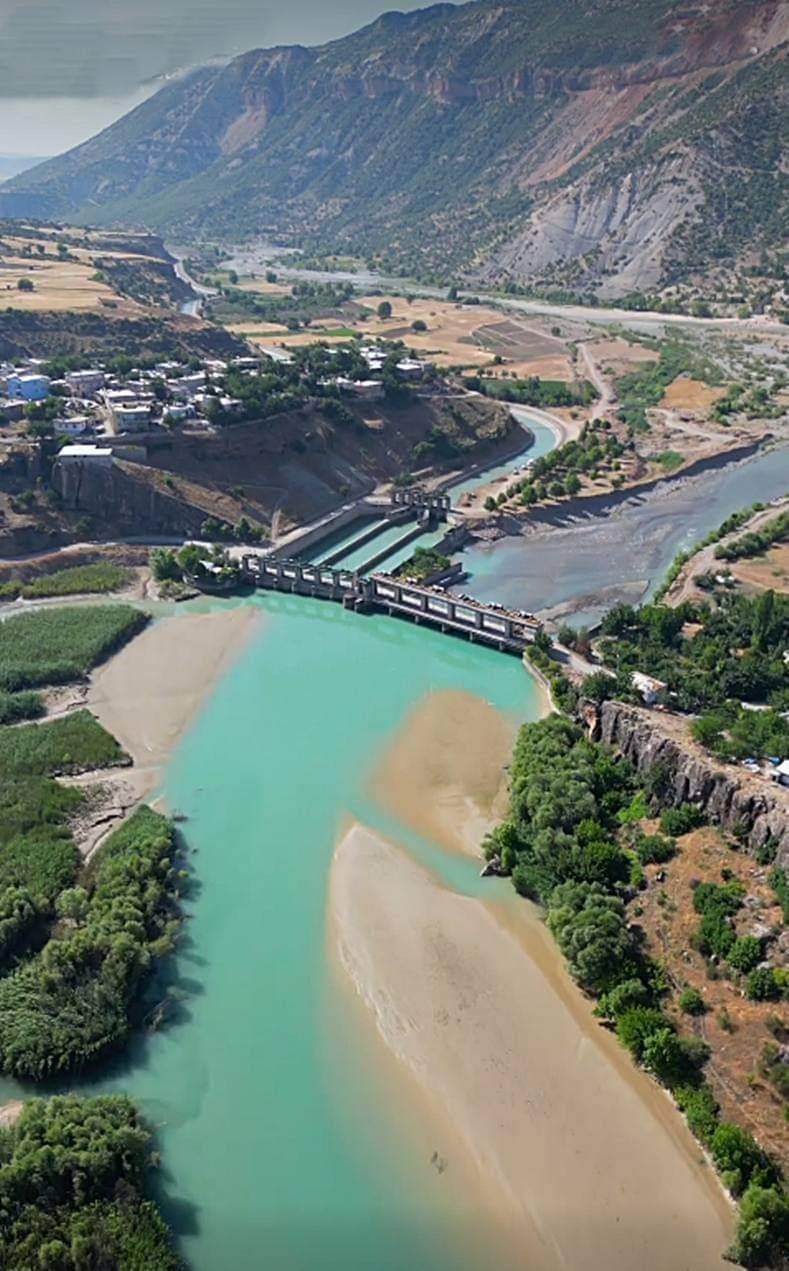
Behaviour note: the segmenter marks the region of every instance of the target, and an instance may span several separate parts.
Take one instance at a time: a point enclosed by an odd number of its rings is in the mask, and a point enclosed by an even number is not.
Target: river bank
[[[182,609],[156,620],[92,674],[86,700],[89,708],[132,758],[134,767],[123,774],[125,780],[132,778],[138,799],[144,798],[157,787],[165,764],[208,694],[241,651],[260,618],[253,609],[243,606],[201,612]]]
[[[622,491],[612,505],[607,495],[596,509],[554,510],[566,524],[533,523],[531,531],[501,538],[492,545],[482,543],[465,548],[463,562],[471,580],[463,587],[481,601],[493,600],[556,621],[571,619],[577,626],[594,622],[608,609],[619,602],[636,603],[654,590],[677,553],[690,549],[735,510],[785,494],[789,480],[789,445],[779,445],[736,462],[719,463],[693,475],[684,474],[643,491]]]
[[[663,1093],[637,1069],[593,1018],[590,1006],[572,984],[547,933],[524,901],[506,921],[485,901],[448,891],[403,851],[358,824],[342,837],[333,862],[330,897],[337,956],[389,1049],[398,1057],[423,1095],[433,1099],[437,1126],[450,1121],[469,1158],[462,1168],[478,1175],[477,1218],[511,1244],[511,1265],[528,1266],[529,1271],[633,1271],[714,1271],[732,1235],[732,1211],[712,1171],[699,1163],[699,1148]]]

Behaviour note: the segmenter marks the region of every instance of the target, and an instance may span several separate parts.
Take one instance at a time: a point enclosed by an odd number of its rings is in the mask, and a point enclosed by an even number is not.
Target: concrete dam
[[[339,603],[360,613],[383,613],[433,627],[446,634],[459,635],[473,642],[485,643],[503,652],[519,655],[534,641],[542,626],[536,619],[495,605],[486,605],[472,600],[458,599],[440,587],[405,583],[387,574],[363,576],[349,569],[335,569],[324,564],[312,564],[297,560],[247,555],[242,558],[242,571],[247,582],[259,588],[318,598]]]

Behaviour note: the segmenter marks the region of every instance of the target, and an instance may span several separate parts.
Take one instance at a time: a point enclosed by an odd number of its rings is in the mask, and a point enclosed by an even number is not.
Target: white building
[[[104,448],[89,444],[65,445],[59,452],[58,460],[67,464],[78,463],[87,463],[109,468],[113,461],[113,451],[109,448]]]
[[[181,422],[194,416],[194,406],[190,403],[171,403],[164,406],[163,411],[163,421]]]
[[[785,760],[774,769],[773,776],[776,781],[783,786],[789,786],[789,760]]]
[[[406,358],[397,363],[397,371],[404,379],[412,381],[421,380],[425,371],[425,364],[419,360],[410,358]]]
[[[105,404],[108,408],[113,409],[118,406],[126,406],[136,404],[138,400],[138,394],[134,391],[130,389],[116,389],[104,389],[100,395]]]
[[[294,356],[286,350],[271,346],[261,346],[261,353],[271,360],[284,365],[291,365],[294,361]]]
[[[188,400],[204,390],[206,385],[206,375],[203,371],[177,379],[171,379],[167,381],[167,389],[174,396],[183,400]]]
[[[665,683],[640,672],[633,672],[631,679],[632,686],[640,695],[646,705],[651,706],[655,704],[661,699],[667,688]]]
[[[55,435],[68,436],[79,436],[92,428],[93,420],[87,416],[75,416],[73,417],[54,419],[53,424]]]
[[[98,369],[86,369],[67,373],[66,382],[73,397],[91,397],[105,387],[105,373]]]
[[[113,406],[112,411],[113,422],[118,432],[134,431],[146,428],[151,424],[151,407],[146,403],[138,401],[132,404]]]
[[[341,391],[351,394],[361,400],[370,401],[375,401],[383,399],[385,390],[382,381],[372,380],[355,381],[342,377],[338,377],[336,382]]]

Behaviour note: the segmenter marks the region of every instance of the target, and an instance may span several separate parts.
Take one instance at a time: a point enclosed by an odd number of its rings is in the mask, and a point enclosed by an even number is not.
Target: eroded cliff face
[[[582,713],[591,737],[606,744],[629,760],[640,774],[654,773],[657,768],[662,769],[666,801],[673,806],[690,803],[702,808],[711,822],[738,836],[754,853],[772,839],[777,846],[776,863],[789,869],[789,790],[755,781],[683,747],[662,729],[660,716],[619,702],[609,701],[598,707],[585,702]]]
[[[98,530],[124,535],[188,536],[197,534],[208,512],[178,496],[162,490],[149,481],[137,479],[138,465],[118,461],[107,467],[88,462],[58,461],[53,468],[52,483],[68,511],[90,516]]]

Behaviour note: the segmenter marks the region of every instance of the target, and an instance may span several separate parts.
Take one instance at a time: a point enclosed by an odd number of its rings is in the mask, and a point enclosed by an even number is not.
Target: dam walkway
[[[258,588],[329,600],[362,613],[379,612],[433,627],[446,634],[459,635],[473,642],[486,643],[503,652],[521,655],[542,629],[541,623],[530,616],[493,605],[453,596],[439,587],[403,582],[386,574],[374,574],[364,577],[355,572],[297,560],[247,555],[242,558],[242,570],[246,581]]]

